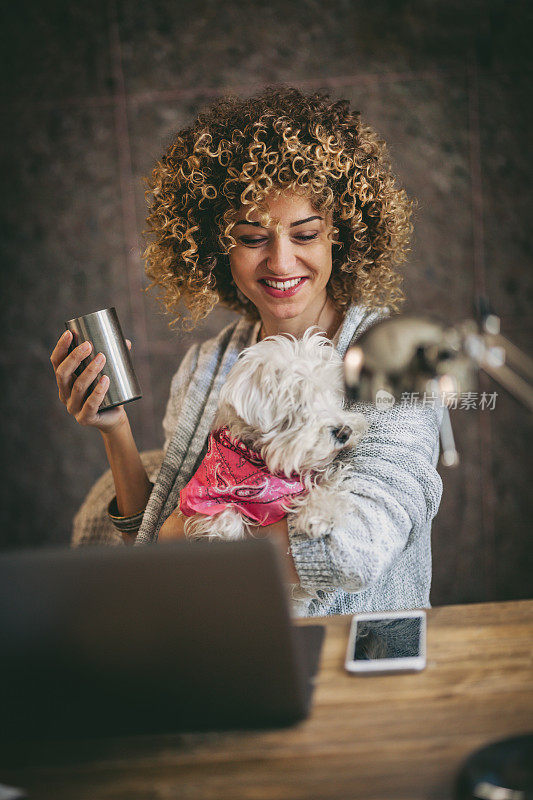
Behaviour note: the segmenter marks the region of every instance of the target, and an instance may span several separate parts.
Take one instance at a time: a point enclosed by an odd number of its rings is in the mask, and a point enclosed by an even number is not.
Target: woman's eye
[[[244,244],[249,245],[253,245],[267,241],[263,238],[256,238],[244,237],[240,237],[240,241]]]
[[[296,236],[296,238],[302,241],[309,241],[317,238],[318,234],[319,233],[313,233],[315,234],[305,235],[300,235]]]
[[[257,238],[241,236],[239,239],[241,243],[250,246],[261,244],[266,241],[266,237],[261,237]],[[313,240],[317,238],[318,234],[316,231],[315,233],[307,235],[303,234],[295,235],[295,239],[302,242],[309,241]]]

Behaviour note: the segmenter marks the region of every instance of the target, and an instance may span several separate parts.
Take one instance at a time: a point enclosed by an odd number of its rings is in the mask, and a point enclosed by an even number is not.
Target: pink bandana
[[[270,473],[260,455],[239,441],[230,438],[227,426],[210,433],[208,444],[208,450],[195,474],[180,493],[179,508],[186,517],[197,513],[212,516],[231,506],[235,507],[253,523],[265,526],[283,519],[287,512],[281,505],[283,501],[288,504],[289,498],[305,491],[303,484],[296,478],[289,478]]]

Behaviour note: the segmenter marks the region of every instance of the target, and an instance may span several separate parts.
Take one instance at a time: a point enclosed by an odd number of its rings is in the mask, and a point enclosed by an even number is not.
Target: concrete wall
[[[209,337],[235,317],[230,312],[216,311],[202,328],[187,336],[170,332],[155,300],[146,296],[139,235],[145,216],[142,179],[175,130],[228,88],[247,95],[266,83],[283,81],[305,89],[329,88],[334,96],[347,96],[388,142],[400,181],[419,202],[412,256],[406,269],[407,311],[433,312],[451,321],[471,316],[475,294],[486,291],[502,320],[503,333],[531,353],[532,252],[529,236],[531,216],[531,15],[527,2],[436,0],[395,1],[295,0],[209,2],[205,0],[19,3],[11,4],[3,27],[2,146],[2,407],[0,416],[7,473],[2,481],[2,548],[68,542],[72,517],[92,483],[108,467],[99,433],[79,428],[59,402],[49,356],[67,318],[115,304],[126,334],[133,340],[135,362],[145,397],[128,409],[140,450],[162,444],[161,423],[171,378],[191,342]],[[506,391],[484,376],[479,390],[499,393],[494,411],[464,410],[451,414],[462,461],[457,471],[441,470],[446,488],[435,526],[433,604],[515,598],[531,595],[529,455],[533,446],[530,416]]]

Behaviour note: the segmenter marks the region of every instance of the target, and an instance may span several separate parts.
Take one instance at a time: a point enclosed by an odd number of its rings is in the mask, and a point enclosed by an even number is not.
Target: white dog
[[[297,515],[297,528],[310,537],[318,537],[343,524],[349,511],[349,491],[346,482],[349,467],[336,457],[340,452],[356,446],[368,428],[364,416],[345,409],[342,358],[324,335],[309,328],[300,340],[290,335],[271,336],[241,352],[220,393],[218,409],[209,439],[208,451],[198,470],[180,494],[179,505],[174,514],[183,515],[185,535],[190,538],[210,537],[231,540],[245,538],[257,526],[279,521],[290,511]]]

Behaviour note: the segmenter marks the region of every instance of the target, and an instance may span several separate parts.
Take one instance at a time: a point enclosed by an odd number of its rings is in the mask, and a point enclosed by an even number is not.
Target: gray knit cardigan
[[[378,410],[373,403],[353,403],[350,408],[363,412],[370,424],[367,433],[351,456],[353,471],[353,509],[342,530],[332,530],[321,538],[309,539],[304,530],[298,530],[292,513],[287,516],[290,547],[302,588],[310,595],[309,602],[294,604],[298,615],[313,616],[428,607],[431,578],[431,522],[438,510],[442,492],[442,483],[436,468],[439,450],[439,427],[443,409],[399,404],[388,410]],[[163,425],[165,435],[164,458],[141,522],[135,544],[140,545],[155,542],[161,526],[177,505],[180,492],[197,468],[207,449],[207,440],[217,408],[219,393],[228,373],[242,350],[256,341],[259,325],[241,318],[204,343],[191,345],[173,379]],[[351,306],[333,343],[342,357],[356,339],[383,316],[382,312]]]

